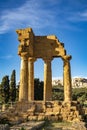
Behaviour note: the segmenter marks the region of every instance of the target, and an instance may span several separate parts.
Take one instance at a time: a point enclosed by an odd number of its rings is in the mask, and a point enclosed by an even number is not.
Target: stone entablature
[[[60,57],[63,61],[63,75],[64,95],[64,100],[67,102],[71,101],[71,77],[70,66],[70,62],[71,56],[66,54],[66,50],[64,48],[64,44],[59,41],[55,35],[43,36],[35,36],[32,29],[31,28],[27,28],[25,29],[20,29],[16,31],[18,35],[18,39],[20,42],[18,49],[18,54],[21,58],[21,63],[20,78],[20,82],[19,97],[19,101],[33,101],[34,99],[34,63],[37,58],[42,58],[44,61],[44,94],[43,94],[44,99],[42,100],[47,101],[53,100],[52,99],[52,77],[51,62],[53,58],[58,57],[58,58]]]

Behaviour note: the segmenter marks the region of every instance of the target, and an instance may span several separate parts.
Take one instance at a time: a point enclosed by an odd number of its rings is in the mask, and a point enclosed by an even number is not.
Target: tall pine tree
[[[9,75],[8,77],[7,75],[3,77],[2,80],[1,85],[2,97],[3,100],[1,101],[4,103],[8,103],[9,99]]]
[[[36,78],[34,80],[34,100],[43,100],[43,90],[44,82],[39,80],[40,79]]]
[[[13,102],[16,100],[16,74],[15,70],[13,70],[11,75],[10,84],[10,101]]]

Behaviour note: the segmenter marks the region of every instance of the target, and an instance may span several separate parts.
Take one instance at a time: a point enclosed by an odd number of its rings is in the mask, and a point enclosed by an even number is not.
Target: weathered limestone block
[[[74,113],[78,118],[79,114],[79,111],[75,111]]]
[[[54,102],[50,101],[48,101],[45,103],[47,108],[52,108],[53,104],[52,103]]]
[[[72,112],[71,110],[70,115],[73,116],[74,114],[73,110]]]
[[[6,104],[3,104],[2,107],[2,111],[5,111],[6,109]]]
[[[50,116],[50,118],[49,119],[53,121],[58,121],[58,116],[57,116],[53,115],[55,116]]]
[[[76,130],[78,129],[79,130],[86,130],[85,123],[80,121],[81,122],[77,121],[75,121],[72,123],[72,127]]]
[[[41,121],[45,119],[45,116],[41,115],[38,115],[38,119],[36,120]]]
[[[28,116],[28,120],[33,121],[34,121],[38,120],[38,116]]]
[[[64,115],[66,116],[63,116],[63,121],[68,121],[68,116]]]
[[[27,110],[27,115],[29,115],[33,116],[35,112],[35,106],[32,106],[31,108]]]
[[[53,110],[53,114],[54,112],[56,116],[58,114],[61,113],[61,107],[54,107]]]
[[[52,108],[48,108],[47,107],[46,112],[53,112],[53,109]]]
[[[45,114],[46,116],[50,115],[54,115],[54,113],[52,112],[46,112]]]
[[[45,114],[46,110],[46,104],[44,102],[42,105],[42,110]]]
[[[77,110],[76,106],[71,106],[70,110],[71,108],[71,111],[76,111]]]

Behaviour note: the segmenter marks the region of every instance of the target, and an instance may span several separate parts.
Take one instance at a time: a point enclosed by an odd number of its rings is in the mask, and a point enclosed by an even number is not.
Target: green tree
[[[8,103],[9,99],[9,76],[5,75],[7,76],[5,76],[2,78],[1,87],[2,98],[2,102],[7,103]]]
[[[59,88],[55,87],[53,88],[52,89],[52,99],[55,100],[63,101],[64,99],[64,91],[63,87],[61,88],[57,87]]]
[[[87,88],[73,88],[72,91],[72,98],[73,100],[77,100],[81,102],[81,103],[85,103],[83,102],[87,100]]]
[[[43,100],[43,83],[44,85],[43,81],[41,81],[37,78],[35,79],[34,80],[34,99],[37,100]]]
[[[10,84],[10,101],[13,102],[16,100],[16,74],[15,70],[13,70],[11,75]]]
[[[16,86],[16,101],[18,101],[19,97],[19,82]]]

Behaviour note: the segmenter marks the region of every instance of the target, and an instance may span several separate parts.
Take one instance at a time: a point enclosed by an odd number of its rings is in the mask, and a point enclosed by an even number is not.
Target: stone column
[[[72,93],[71,80],[71,75],[70,62],[69,60],[71,59],[71,56],[65,56],[63,57],[64,65],[63,70],[64,68],[63,72],[64,70],[63,74],[64,73],[63,77],[64,75],[63,79],[64,78],[63,80],[64,84],[64,101],[66,102],[70,102],[72,97]]]
[[[28,99],[28,59],[26,55],[22,54],[21,55],[21,64],[20,77],[20,81],[19,94],[19,101],[27,101]]]
[[[51,67],[51,59],[44,59],[44,101],[48,101],[52,100],[52,80]]]
[[[35,58],[31,57],[27,60],[29,61],[28,64],[29,62],[28,67],[28,101],[30,101],[34,100],[34,59]]]

